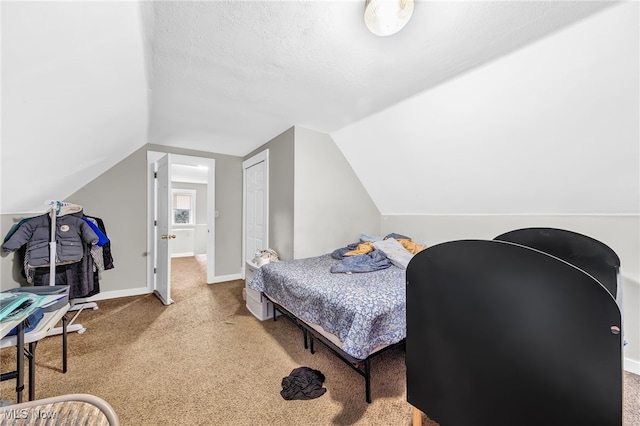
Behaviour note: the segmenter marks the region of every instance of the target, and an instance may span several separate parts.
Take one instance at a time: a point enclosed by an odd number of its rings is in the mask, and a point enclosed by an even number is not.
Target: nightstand
[[[247,308],[254,316],[260,320],[265,320],[273,317],[274,309],[272,303],[263,296],[262,292],[249,288],[249,284],[256,274],[259,268],[253,261],[246,261],[245,268],[245,278],[246,304]]]

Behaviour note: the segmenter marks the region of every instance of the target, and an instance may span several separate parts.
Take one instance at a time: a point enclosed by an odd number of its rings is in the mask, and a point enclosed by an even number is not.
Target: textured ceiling
[[[479,70],[513,57],[542,41],[554,45],[554,39],[568,29],[578,26],[615,2],[576,1],[418,1],[411,21],[401,32],[387,38],[370,34],[363,23],[364,0],[316,1],[150,1],[53,1],[3,1],[0,9],[2,44],[2,143],[0,212],[8,213],[41,211],[45,199],[64,199],[148,142],[242,157],[292,126],[300,126],[331,134],[367,190],[373,194],[375,185],[367,176],[366,164],[358,167],[353,150],[362,145],[385,160],[404,150],[416,154],[409,140],[423,140],[425,129],[415,127],[416,121],[434,123],[441,118],[439,103],[436,116],[426,117],[423,111],[402,109],[381,132],[379,120],[395,107],[432,94],[449,83],[477,74]],[[506,76],[512,87],[497,81],[496,87],[538,90],[531,83],[540,80],[529,72],[526,81],[517,73]],[[610,81],[628,84],[615,75],[607,75],[596,85],[606,99]],[[429,159],[443,154],[437,139],[423,146]],[[625,116],[601,101],[587,105],[601,105],[608,121]],[[563,115],[584,103],[580,97],[573,97],[559,114]],[[399,141],[397,129],[416,131]],[[505,112],[499,110],[482,121],[488,123]],[[606,64],[596,52],[594,69]],[[374,200],[379,206],[391,203],[387,196]],[[28,167],[30,179],[15,179]],[[590,50],[594,44],[576,43],[579,49]],[[597,51],[620,50],[610,43]],[[541,81],[564,81],[561,68],[557,77]],[[457,127],[462,119],[457,109],[453,115]],[[451,104],[464,103],[465,96],[458,95]],[[528,117],[528,108],[520,108],[520,116]],[[543,68],[555,73],[555,62]],[[633,48],[638,39],[622,42]],[[582,77],[592,68],[578,69]],[[478,121],[475,113],[466,122]]]
[[[456,76],[515,50],[606,7],[608,2],[525,1],[417,2],[412,19],[402,31],[390,37],[379,37],[369,33],[363,22],[364,1],[159,1],[142,3],[150,73],[150,108],[149,141],[154,143],[242,156],[294,125],[330,133]]]

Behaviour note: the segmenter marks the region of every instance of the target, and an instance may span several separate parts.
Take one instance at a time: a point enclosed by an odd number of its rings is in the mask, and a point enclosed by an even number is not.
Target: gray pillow
[[[390,260],[393,264],[405,270],[413,255],[413,254],[404,248],[404,246],[394,238],[388,238],[380,241],[375,241],[372,243],[376,249],[381,250]]]

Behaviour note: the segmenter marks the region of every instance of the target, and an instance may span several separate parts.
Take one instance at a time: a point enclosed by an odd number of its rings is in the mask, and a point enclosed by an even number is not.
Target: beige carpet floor
[[[61,336],[47,337],[37,346],[36,399],[71,393],[89,393],[103,398],[113,406],[124,425],[411,425],[411,407],[406,401],[404,355],[402,350],[389,351],[372,362],[372,404],[364,402],[364,379],[321,345],[317,345],[315,355],[304,349],[301,331],[286,318],[260,322],[246,310],[242,296],[243,281],[235,281],[206,285],[204,264],[196,258],[179,258],[172,262],[174,304],[165,307],[152,295],[100,301],[98,310],[84,310],[76,321],[86,326],[86,332],[69,334],[69,368],[66,374],[61,373]],[[316,399],[305,401],[286,401],[280,395],[282,379],[298,366],[308,366],[321,371],[326,377],[327,393]],[[625,426],[640,426],[640,377],[625,373]],[[2,371],[10,371],[15,365],[15,349],[2,349]],[[15,399],[15,380],[0,383],[0,399]],[[422,425],[436,425],[425,417]]]

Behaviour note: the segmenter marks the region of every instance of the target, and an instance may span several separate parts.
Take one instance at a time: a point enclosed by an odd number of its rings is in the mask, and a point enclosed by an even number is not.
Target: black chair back
[[[408,402],[444,426],[519,425],[622,425],[622,360],[621,315],[618,306],[607,290],[589,274],[542,252],[517,244],[501,241],[467,240],[444,243],[428,248],[414,256],[407,268],[407,320],[406,357]]]

